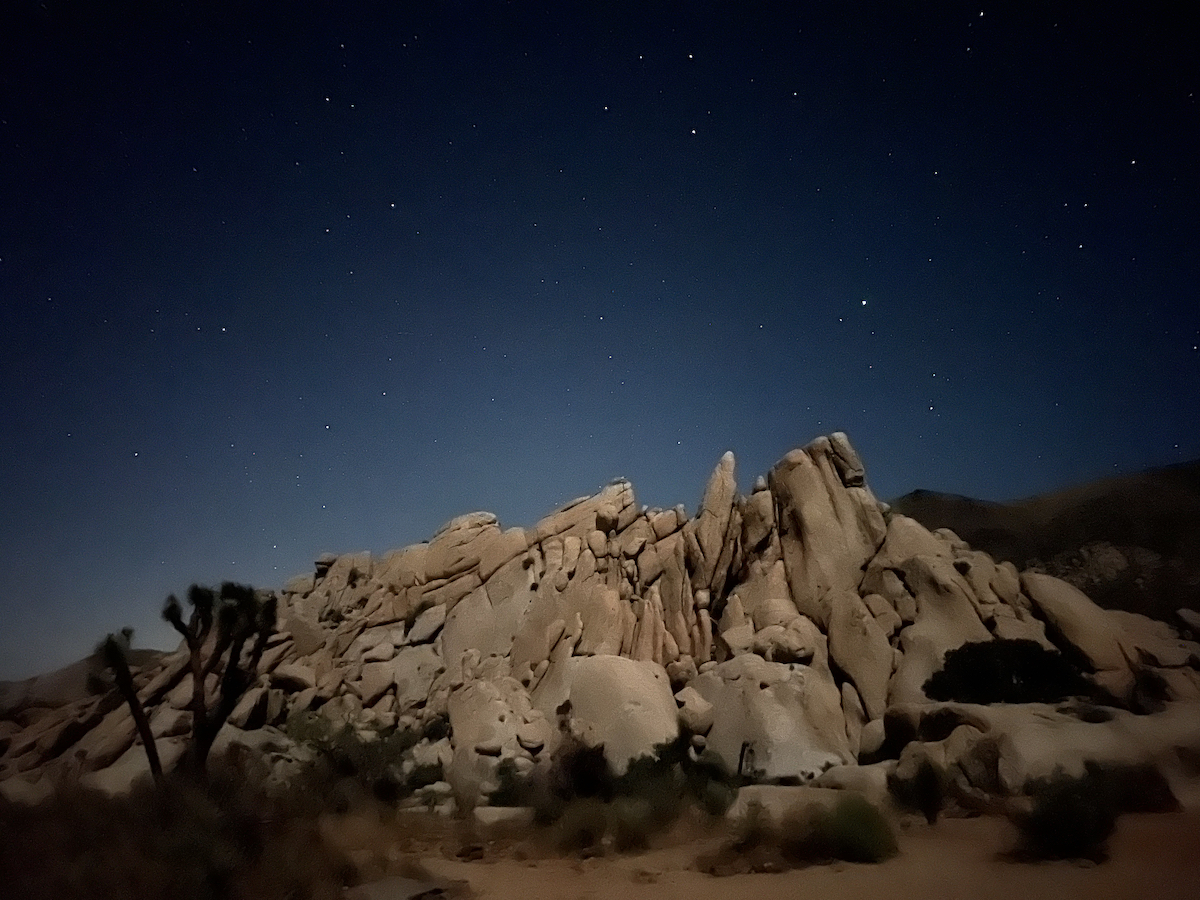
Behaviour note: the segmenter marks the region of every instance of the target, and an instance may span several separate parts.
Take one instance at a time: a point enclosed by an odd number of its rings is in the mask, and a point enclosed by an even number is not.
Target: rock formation
[[[944,529],[932,534],[912,519],[891,512],[870,493],[862,461],[840,432],[788,453],[746,497],[737,495],[733,454],[719,460],[693,518],[683,509],[643,509],[623,479],[566,506],[528,528],[503,528],[488,512],[459,516],[425,542],[376,557],[361,552],[320,558],[312,573],[293,578],[279,592],[279,628],[261,657],[258,681],[242,699],[220,739],[227,745],[308,712],[367,733],[393,726],[418,728],[444,719],[449,737],[420,743],[411,754],[442,767],[445,783],[426,793],[433,802],[453,793],[460,807],[485,803],[505,759],[525,773],[544,763],[565,737],[600,746],[616,771],[688,728],[697,752],[747,779],[807,782],[879,749],[891,710],[932,709],[922,689],[948,652],[969,642],[1021,637],[1066,651],[1084,662],[1104,686],[1119,695],[1149,671],[1160,677],[1171,702],[1200,702],[1200,645],[1183,640],[1169,626],[1128,613],[1108,614],[1064,581],[997,563]],[[138,771],[143,754],[127,710],[110,694],[53,707],[17,703],[0,710],[0,791],[11,797],[29,797],[58,777],[78,777],[117,789]],[[136,682],[167,760],[187,727],[190,678],[184,649],[141,667]],[[1019,714],[975,716],[976,738]],[[1013,773],[1043,765],[1016,761],[1004,770],[1004,788],[1019,788]]]

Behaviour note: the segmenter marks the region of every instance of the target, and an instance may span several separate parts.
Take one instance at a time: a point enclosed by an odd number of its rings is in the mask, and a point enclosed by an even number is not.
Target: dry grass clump
[[[779,872],[810,865],[836,862],[877,863],[894,857],[899,850],[895,831],[886,816],[861,795],[848,791],[832,808],[813,809],[787,818],[778,825],[772,822],[759,805],[751,804],[744,818],[738,823],[736,837],[713,853],[696,860],[699,869],[713,875]]]
[[[354,876],[353,867],[322,840],[315,818],[268,791],[254,762],[244,759],[241,764],[214,765],[207,783],[171,775],[158,788],[148,783],[138,784],[128,796],[118,797],[65,785],[43,804],[29,807],[0,801],[0,880],[6,896],[34,900],[124,900],[135,897],[145,900],[298,900],[335,900]]]

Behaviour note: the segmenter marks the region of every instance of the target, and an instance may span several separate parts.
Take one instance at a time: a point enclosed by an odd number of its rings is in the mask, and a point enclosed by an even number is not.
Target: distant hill
[[[42,708],[56,708],[73,703],[88,695],[88,675],[102,667],[93,654],[55,671],[19,681],[0,681],[0,716],[12,715],[21,710],[33,707]],[[128,652],[127,659],[132,667],[154,666],[167,654],[163,651],[147,649],[135,649]]]
[[[914,518],[929,529],[948,527],[974,547],[1023,568],[1038,568],[1077,584],[1102,606],[1136,611],[1168,620],[1180,606],[1200,610],[1200,460],[1126,476],[1103,479],[1012,503],[998,503],[924,490],[914,491],[890,503],[894,511]]]

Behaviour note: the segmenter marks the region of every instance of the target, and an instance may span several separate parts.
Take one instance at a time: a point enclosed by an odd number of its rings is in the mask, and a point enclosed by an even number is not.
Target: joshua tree
[[[133,630],[126,626],[118,636],[110,633],[100,645],[98,651],[105,667],[112,672],[117,689],[128,705],[136,727],[144,745],[151,773],[156,783],[161,783],[163,774],[155,743],[145,711],[138,697],[127,661],[126,654],[130,646]]]
[[[179,600],[172,594],[166,602],[162,616],[181,633],[189,651],[193,688],[191,704],[192,732],[186,759],[193,773],[201,777],[205,775],[207,758],[217,735],[247,688],[253,683],[266,641],[275,630],[277,599],[273,593],[261,595],[248,586],[225,581],[218,592],[206,587],[191,585],[187,597],[193,611],[185,624]],[[116,687],[128,705],[146,750],[151,772],[156,781],[161,781],[163,773],[147,715],[135,689],[126,656],[133,630],[125,627],[119,636],[110,634],[97,650],[105,666],[112,672]],[[205,686],[208,675],[219,672],[220,681],[215,705],[209,709]]]
[[[193,690],[191,705],[193,721],[189,761],[196,774],[204,775],[208,755],[216,736],[245,691],[253,682],[266,641],[276,627],[276,596],[272,593],[261,598],[250,586],[224,582],[219,592],[193,584],[186,595],[193,611],[185,624],[181,604],[174,595],[168,597],[162,616],[183,636],[189,651]],[[205,688],[207,676],[219,670],[221,675],[215,704],[210,710]]]

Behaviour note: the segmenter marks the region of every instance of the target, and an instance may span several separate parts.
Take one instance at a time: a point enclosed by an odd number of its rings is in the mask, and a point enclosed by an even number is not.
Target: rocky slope
[[[840,432],[786,454],[746,497],[737,494],[732,453],[722,457],[708,481],[698,512],[641,508],[625,480],[565,506],[529,528],[504,528],[487,512],[456,517],[425,542],[377,558],[365,553],[323,558],[279,592],[280,625],[261,660],[258,681],[243,698],[217,744],[243,743],[283,759],[297,750],[276,728],[306,712],[369,735],[386,727],[448,723],[448,735],[417,743],[397,766],[439,766],[443,779],[422,789],[415,801],[462,808],[487,802],[504,759],[526,774],[544,764],[566,737],[600,746],[616,771],[687,728],[696,753],[751,781],[873,783],[906,759],[855,769],[904,729],[964,780],[964,789],[1013,792],[1055,764],[1078,767],[1084,758],[1141,759],[1178,746],[1200,751],[1200,648],[1160,621],[1103,611],[1067,582],[992,559],[946,530],[933,532],[878,502],[867,485],[862,461]],[[1126,696],[1151,671],[1172,703],[1156,718],[1114,710],[1105,722],[1082,721],[1068,709],[1042,706],[996,708],[930,703],[923,686],[955,647],[998,638],[1025,638],[1070,652],[1113,695]],[[146,767],[127,708],[111,693],[52,708],[25,704],[0,718],[0,793],[31,798],[65,776],[117,791]],[[191,687],[183,649],[137,671],[137,682],[167,763],[181,753]]]
[[[972,545],[997,559],[1056,575],[1082,589],[1102,607],[1138,612],[1174,623],[1177,609],[1189,609],[1200,615],[1200,461],[1082,484],[1068,489],[1009,503],[996,503],[929,491],[915,491],[892,502],[894,510],[916,519],[931,530],[947,526]]]

